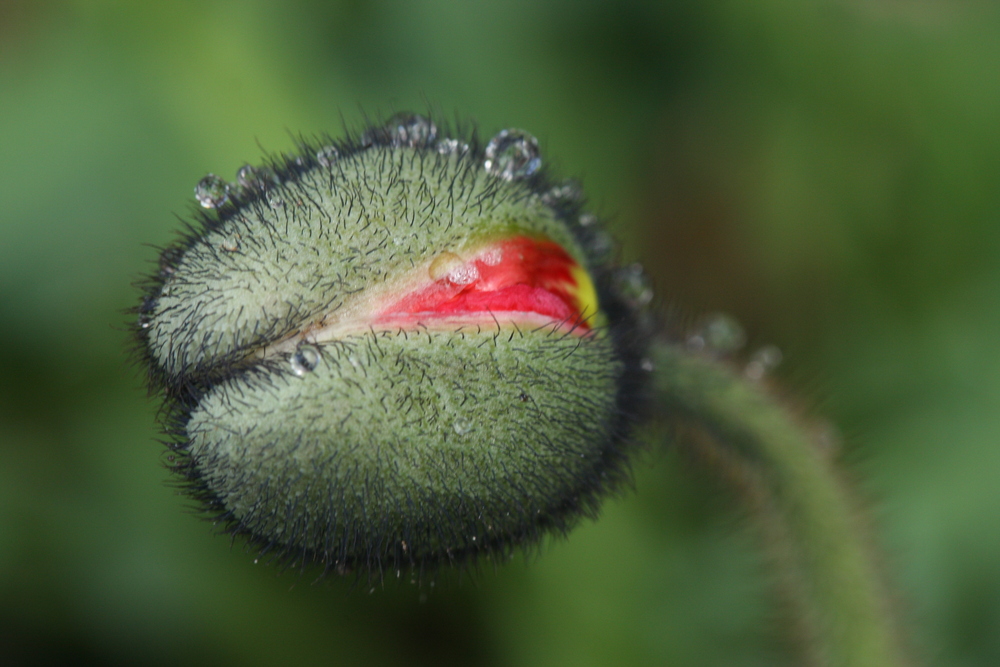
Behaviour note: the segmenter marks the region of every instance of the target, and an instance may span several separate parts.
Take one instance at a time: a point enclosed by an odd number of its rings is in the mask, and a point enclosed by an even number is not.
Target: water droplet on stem
[[[744,369],[744,373],[746,377],[752,380],[761,380],[770,372],[779,366],[783,357],[781,350],[776,345],[767,345],[754,352],[751,356]]]
[[[703,350],[713,354],[724,355],[731,354],[742,348],[746,341],[745,331],[736,319],[723,313],[716,313],[705,317],[702,324],[687,340],[688,347],[694,350]]]
[[[653,291],[642,267],[639,263],[620,268],[616,275],[616,279],[621,295],[636,307],[641,307],[649,304],[653,297]]]

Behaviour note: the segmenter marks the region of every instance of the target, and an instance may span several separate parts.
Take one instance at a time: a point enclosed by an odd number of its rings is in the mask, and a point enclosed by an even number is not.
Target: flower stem
[[[726,457],[750,473],[768,500],[760,506],[773,510],[766,520],[781,522],[779,533],[789,542],[783,549],[797,570],[796,621],[806,626],[808,648],[814,663],[836,667],[889,667],[907,665],[884,588],[852,498],[827,457],[802,422],[759,383],[743,377],[725,363],[669,343],[659,343],[654,353],[657,400],[664,414],[703,430]]]

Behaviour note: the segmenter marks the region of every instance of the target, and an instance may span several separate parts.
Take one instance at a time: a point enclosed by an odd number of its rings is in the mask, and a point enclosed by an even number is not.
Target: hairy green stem
[[[665,414],[680,418],[709,435],[726,458],[747,470],[767,499],[760,505],[769,515],[764,519],[781,523],[778,533],[789,542],[781,550],[794,561],[798,621],[806,626],[808,649],[814,662],[832,667],[889,667],[906,664],[885,591],[850,494],[825,455],[801,421],[759,383],[743,377],[726,364],[675,345],[660,342],[654,350],[657,399]]]

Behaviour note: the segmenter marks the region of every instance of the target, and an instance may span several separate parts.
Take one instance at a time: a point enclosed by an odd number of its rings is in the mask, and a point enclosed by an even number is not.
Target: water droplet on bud
[[[449,252],[443,252],[436,256],[429,266],[428,271],[431,280],[437,281],[445,278],[454,270],[459,268],[464,265],[464,261],[456,254]]]
[[[473,428],[473,424],[469,420],[462,418],[457,418],[453,423],[453,429],[457,435],[463,435],[470,432]]]
[[[581,201],[583,198],[582,188],[579,182],[573,179],[567,179],[561,183],[550,188],[542,197],[543,202],[550,206]]]
[[[221,249],[227,252],[237,252],[240,248],[240,235],[237,233],[226,237],[220,244]]]
[[[248,164],[244,164],[237,172],[237,181],[241,187],[248,188],[252,187],[254,179],[254,168]]]
[[[649,304],[653,298],[653,293],[641,264],[632,264],[618,270],[615,277],[621,295],[635,307],[641,307]]]
[[[427,118],[418,114],[400,113],[392,117],[388,124],[394,145],[414,147],[427,145],[433,142],[437,136],[437,126]]]
[[[316,158],[319,164],[324,167],[330,167],[339,157],[339,150],[334,146],[330,145],[322,148],[316,153]]]
[[[596,226],[597,219],[595,215],[590,227],[586,228],[586,234],[584,242],[595,261],[602,262],[606,262],[611,260],[615,250],[615,242],[611,235],[602,229]],[[582,223],[584,216],[581,216],[581,223]]]
[[[420,147],[433,143],[437,135],[437,127],[432,121],[420,115],[407,112],[403,112],[393,115],[381,128],[374,128],[368,131],[362,136],[361,143],[365,146],[370,146],[376,144],[385,144],[396,147]]]
[[[229,185],[222,178],[210,173],[200,180],[194,190],[196,198],[202,207],[210,209],[214,209],[220,207],[228,200],[229,194]]]
[[[182,253],[175,248],[168,248],[161,254],[159,264],[159,274],[162,279],[172,275],[176,272],[175,264],[179,261]]]
[[[291,366],[294,374],[301,377],[314,370],[318,364],[320,359],[320,351],[316,346],[309,344],[301,344],[291,358]]]
[[[447,277],[448,281],[455,285],[468,285],[473,283],[480,278],[480,274],[476,266],[472,263],[468,263],[457,267],[448,272]]]
[[[463,154],[469,151],[469,145],[456,139],[449,138],[440,140],[437,144],[437,152],[442,155]]]
[[[262,189],[280,184],[280,180],[274,170],[269,167],[253,167],[252,165],[246,164],[237,171],[237,181],[240,186],[245,189]]]
[[[517,129],[505,129],[492,138],[486,147],[484,166],[487,172],[493,175],[506,180],[513,180],[527,177],[539,170],[541,163],[537,139],[528,133]]]
[[[487,251],[479,258],[482,263],[488,266],[496,266],[500,264],[503,258],[503,254],[502,250],[498,248],[494,248]]]

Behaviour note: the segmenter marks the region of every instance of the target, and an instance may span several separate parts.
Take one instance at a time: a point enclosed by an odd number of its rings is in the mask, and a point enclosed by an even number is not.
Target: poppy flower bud
[[[565,530],[581,515],[595,515],[601,496],[622,481],[632,428],[643,413],[647,381],[648,289],[633,267],[615,267],[608,238],[584,205],[576,184],[551,182],[542,166],[536,140],[522,130],[504,130],[482,148],[472,139],[439,136],[435,123],[418,115],[400,114],[354,138],[314,145],[264,167],[244,167],[233,185],[210,174],[195,189],[203,210],[183,240],[165,251],[138,312],[137,335],[153,388],[165,397],[165,421],[178,474],[210,515],[267,552],[340,571],[376,571],[506,554],[551,529]]]

